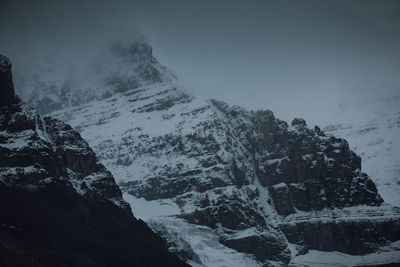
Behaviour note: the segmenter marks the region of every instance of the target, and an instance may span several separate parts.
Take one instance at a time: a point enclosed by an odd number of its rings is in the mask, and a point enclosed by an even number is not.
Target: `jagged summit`
[[[305,120],[301,118],[297,118],[293,119],[293,120],[291,124],[293,126],[299,125],[302,126],[307,126],[307,124]]]
[[[349,141],[350,148],[362,157],[362,166],[364,171],[368,173],[376,184],[379,191],[385,201],[395,206],[400,207],[400,141],[398,137],[400,134],[400,96],[373,96],[367,95],[363,98],[354,100],[349,99],[346,105],[349,108],[338,113],[337,122],[327,126],[322,129],[327,133],[342,137]],[[363,116],[353,116],[362,109]]]
[[[9,59],[5,56],[0,54],[0,71],[2,72],[6,71],[10,71],[11,69],[11,63]]]
[[[64,60],[60,63],[55,59],[50,59],[45,62],[38,63],[39,67],[37,66],[25,75],[25,79],[19,82],[20,87],[17,93],[21,95],[23,99],[27,100],[37,109],[39,113],[44,114],[63,108],[85,104],[91,101],[105,99],[119,93],[123,93],[129,90],[141,87],[173,82],[176,78],[173,74],[157,61],[152,52],[152,48],[148,43],[140,39],[129,42],[124,42],[120,41],[105,47],[97,56],[80,59],[79,64],[72,62],[73,66],[67,66],[68,62]]]
[[[118,42],[114,43],[111,47],[111,52],[115,55],[121,58],[126,61],[143,62],[148,62],[153,63],[157,62],[157,61],[153,55],[151,45],[143,41],[141,42],[138,41],[133,43],[127,44],[124,45],[122,42]]]
[[[11,69],[12,65],[9,59],[5,56],[0,54],[0,105],[3,105],[14,104],[18,102],[18,99],[15,94],[14,89],[14,85],[13,85]]]

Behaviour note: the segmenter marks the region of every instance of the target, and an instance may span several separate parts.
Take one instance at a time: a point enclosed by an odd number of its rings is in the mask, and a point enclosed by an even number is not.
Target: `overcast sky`
[[[150,42],[159,61],[177,74],[181,84],[187,87],[197,95],[216,98],[251,108],[267,108],[273,110],[279,117],[289,120],[296,116],[303,117],[312,124],[324,125],[334,117],[341,103],[373,93],[377,95],[400,95],[400,1],[224,1],[111,1],[100,0],[75,1],[40,0],[36,1],[0,0],[0,52],[9,56],[12,60],[16,71],[23,69],[24,64],[47,53],[60,54],[73,60],[69,55],[85,53],[113,40],[125,39],[139,32]]]

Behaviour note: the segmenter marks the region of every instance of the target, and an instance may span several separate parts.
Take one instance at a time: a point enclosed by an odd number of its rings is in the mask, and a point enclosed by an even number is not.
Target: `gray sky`
[[[369,94],[384,95],[400,95],[400,1],[224,1],[109,1],[99,0],[73,1],[41,0],[35,1],[1,0],[0,5],[0,51],[13,59],[15,71],[22,70],[27,62],[51,53],[61,55],[67,60],[77,60],[81,55],[95,50],[103,44],[115,40],[128,38],[138,32],[142,33],[152,45],[158,60],[178,75],[180,82],[201,96],[218,98],[232,104],[237,104],[251,108],[269,108],[282,118],[289,120],[296,116],[303,117],[312,124],[323,125],[332,120],[343,102]]]

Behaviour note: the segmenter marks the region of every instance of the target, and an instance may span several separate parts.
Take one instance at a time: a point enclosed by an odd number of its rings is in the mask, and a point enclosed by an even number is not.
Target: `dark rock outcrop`
[[[144,222],[134,217],[128,204],[122,199],[122,195],[113,177],[97,159],[95,154],[81,136],[68,125],[57,120],[47,117],[42,119],[34,110],[16,98],[12,85],[11,74],[11,65],[6,57],[0,56],[1,61],[0,70],[1,97],[0,116],[0,266],[187,266],[165,248],[163,240],[148,228]]]
[[[304,211],[319,210],[329,207],[340,207],[362,205],[380,205],[383,201],[378,193],[375,185],[366,174],[361,172],[361,158],[351,150],[346,140],[329,136],[322,135],[318,128],[313,130],[307,127],[305,121],[301,119],[293,119],[292,128],[288,127],[286,123],[277,119],[271,114],[266,115],[258,113],[256,117],[256,129],[259,134],[251,139],[255,155],[258,176],[262,185],[269,187],[278,211],[281,215],[287,215],[294,212],[294,208]]]
[[[337,219],[301,221],[292,223],[285,223],[281,224],[281,228],[286,237],[289,242],[303,246],[306,250],[310,249],[324,251],[337,251],[354,255],[361,255],[371,253],[378,250],[382,247],[386,246],[395,241],[400,240],[400,221],[396,218],[388,218],[384,219],[372,217],[366,220],[348,220],[340,218]]]
[[[16,96],[14,91],[14,87],[12,79],[11,67],[11,63],[8,58],[2,55],[0,55],[0,105],[5,105],[14,104],[18,102],[18,100]]]
[[[277,239],[275,235],[261,233],[256,233],[252,235],[247,235],[240,237],[229,238],[220,240],[221,243],[240,252],[251,254],[253,254],[260,262],[264,262],[265,260],[269,260],[281,262],[288,264],[291,257],[290,252],[287,246],[283,237]]]

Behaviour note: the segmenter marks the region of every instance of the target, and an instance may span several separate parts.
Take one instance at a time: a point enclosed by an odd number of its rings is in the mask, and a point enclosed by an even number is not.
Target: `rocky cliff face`
[[[13,104],[17,103],[17,99],[15,95],[13,82],[12,79],[11,67],[11,63],[7,57],[0,55],[0,104],[2,105],[9,104]]]
[[[395,256],[399,249],[400,211],[384,203],[375,186],[366,173],[361,172],[361,158],[351,150],[345,140],[326,134],[317,127],[310,129],[304,120],[296,119],[290,124],[276,118],[271,111],[251,111],[214,100],[205,100],[193,96],[171,80],[162,78],[158,81],[130,87],[121,92],[112,87],[108,98],[73,107],[64,108],[52,113],[54,117],[67,121],[78,130],[91,145],[101,161],[115,176],[126,200],[130,203],[135,213],[146,221],[151,228],[163,235],[172,251],[195,266],[255,266],[297,263],[306,256],[311,257],[318,251],[338,251],[357,258],[360,264],[369,264],[362,259],[374,258],[374,253],[384,249],[386,254],[381,263],[400,262]],[[139,57],[149,57],[149,48],[144,51],[127,49]],[[166,77],[159,68],[162,77]]]
[[[97,159],[94,152],[78,133],[65,123],[49,117],[42,118],[30,107],[18,99],[15,95],[11,75],[11,64],[6,57],[0,56],[0,175],[0,266],[136,266],[153,265],[163,266],[167,263],[178,266],[187,266],[164,248],[162,240],[141,221],[134,218],[128,204],[122,199],[122,195],[112,175]]]
[[[350,99],[343,103],[337,112],[338,118],[329,125],[323,128],[327,133],[342,137],[349,141],[350,147],[362,157],[363,161],[363,170],[367,172],[375,183],[381,195],[385,201],[395,206],[400,206],[400,142],[398,136],[400,136],[400,97],[397,92],[397,95],[383,96],[365,95],[363,99]],[[359,116],[353,116],[361,110],[363,114]]]

